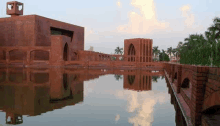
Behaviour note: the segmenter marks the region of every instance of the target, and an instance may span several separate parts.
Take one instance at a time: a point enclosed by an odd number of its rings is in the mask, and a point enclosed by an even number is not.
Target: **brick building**
[[[133,62],[152,62],[152,48],[153,40],[151,39],[135,38],[133,39],[125,39],[124,44],[124,56],[126,61]]]
[[[0,18],[0,60],[8,64],[22,63],[27,65],[35,63],[46,63],[52,65],[63,65],[65,61],[70,61],[77,60],[77,50],[84,50],[84,27],[82,27],[66,23],[51,19],[36,15],[27,15],[23,16],[23,3],[17,2],[18,1],[7,2],[7,14],[12,16],[8,18]]]

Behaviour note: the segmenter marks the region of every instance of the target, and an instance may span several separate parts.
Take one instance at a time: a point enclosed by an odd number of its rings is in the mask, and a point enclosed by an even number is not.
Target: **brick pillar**
[[[9,82],[9,68],[7,66],[6,71],[6,80],[4,81]]]
[[[172,82],[173,82],[175,74],[175,68],[176,64],[172,64],[171,71],[171,78]]]
[[[26,72],[27,83],[29,83],[31,79],[30,78],[30,69],[29,67],[26,71]]]
[[[191,107],[190,105],[191,113],[191,118],[193,125],[198,126],[201,124],[201,115],[203,103],[206,83],[207,81],[208,67],[196,66],[195,66],[196,68],[194,69],[193,78],[192,92],[191,101]]]
[[[177,93],[180,93],[181,82],[182,70],[182,65],[178,64],[176,65],[178,65],[177,68]]]
[[[9,56],[9,51],[7,49],[6,54],[6,63],[9,64],[10,57]]]
[[[27,61],[26,59],[27,63],[26,65],[28,65],[29,67],[30,63],[30,57],[31,59],[30,55],[30,51],[27,51]]]

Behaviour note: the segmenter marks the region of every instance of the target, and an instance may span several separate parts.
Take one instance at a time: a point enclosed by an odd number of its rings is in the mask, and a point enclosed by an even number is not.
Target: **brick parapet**
[[[192,123],[195,125],[200,125],[201,123],[201,116],[202,108],[204,97],[204,93],[205,87],[207,80],[208,67],[200,66],[194,66],[190,67],[187,68],[191,68],[194,72],[192,74],[192,82],[193,80],[192,87],[192,91],[191,102],[192,106],[194,106],[191,111],[192,119]]]
[[[182,65],[178,64],[176,68],[177,68],[177,93],[180,93],[181,82],[182,70]]]
[[[177,84],[175,84],[177,87],[177,93],[181,93],[184,99],[187,103],[191,111],[190,110],[191,113],[192,123],[197,126],[197,125],[201,125],[201,122],[202,112],[204,108],[209,108],[204,106],[204,98],[206,98],[214,92],[220,91],[219,90],[220,86],[219,85],[220,73],[220,69],[218,68],[210,68],[206,66],[185,65],[177,64],[174,65],[170,63],[165,63],[165,69],[172,80],[175,75],[175,72],[177,72]],[[189,71],[187,77],[189,76],[190,77],[191,76],[192,89],[190,98],[187,97],[186,92],[183,92],[180,87],[181,87],[181,84],[184,78],[181,78],[185,72],[186,72]],[[175,67],[173,70],[173,66]],[[216,96],[218,95],[217,93]]]
[[[220,105],[220,99],[219,101],[220,93],[220,68],[214,67],[210,67],[209,70],[208,77],[204,93],[204,103],[202,107],[202,111],[204,111],[208,109],[213,106],[218,105]]]

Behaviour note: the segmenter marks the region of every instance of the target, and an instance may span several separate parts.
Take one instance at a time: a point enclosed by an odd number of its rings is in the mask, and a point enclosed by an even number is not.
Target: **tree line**
[[[153,49],[153,60],[156,61],[170,61],[169,56],[173,55],[176,59],[180,59],[178,62],[181,64],[199,65],[206,66],[215,66],[220,67],[220,18],[216,17],[213,20],[213,25],[212,23],[210,27],[208,27],[204,34],[190,34],[186,39],[185,37],[184,42],[179,42],[176,48],[169,47],[166,51],[162,49],[162,51],[158,50],[158,46],[154,46]],[[121,54],[122,56],[123,50],[122,52],[123,48],[118,47],[114,50],[116,54]],[[155,57],[160,57],[158,58]]]
[[[172,53],[176,58],[180,57],[179,63],[184,64],[196,65],[211,66],[215,66],[219,67],[220,65],[220,42],[219,44],[220,38],[220,18],[216,17],[213,20],[213,24],[205,31],[204,35],[202,34],[190,34],[189,37],[188,37],[184,39],[184,44],[183,42],[179,42],[176,48],[169,47],[167,50],[167,51],[162,50],[162,53],[159,49],[158,51],[158,46],[154,47],[153,48],[153,52],[154,56],[157,56],[162,54],[166,52],[171,56]],[[160,57],[159,61],[161,61],[165,60],[160,58],[162,57]]]

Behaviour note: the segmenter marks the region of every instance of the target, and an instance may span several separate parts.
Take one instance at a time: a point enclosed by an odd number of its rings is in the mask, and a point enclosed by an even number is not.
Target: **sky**
[[[84,49],[88,50],[90,46],[94,46],[94,51],[106,53],[114,53],[114,49],[118,46],[124,48],[124,39],[135,38],[148,38],[153,39],[153,46],[158,46],[160,50],[162,49],[167,50],[168,47],[176,48],[179,41],[182,41],[191,34],[203,34],[212,23],[214,17],[220,17],[219,0],[186,0],[182,1],[172,0],[61,0],[20,0],[18,1],[24,3],[24,15],[30,15],[34,14],[46,17],[76,25],[81,26],[85,28],[84,36],[85,38],[84,45]],[[10,0],[0,0],[0,18],[9,17],[6,13],[6,3]]]

